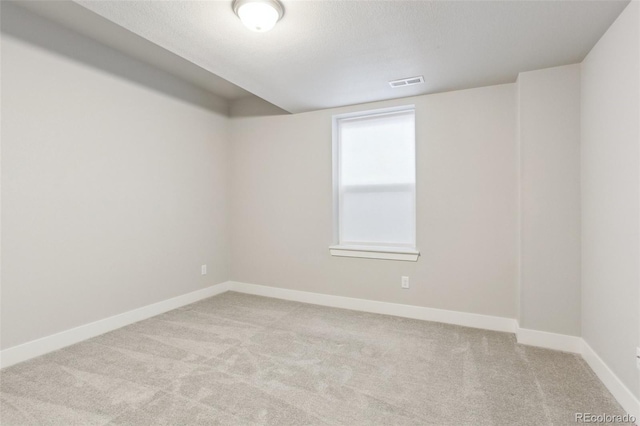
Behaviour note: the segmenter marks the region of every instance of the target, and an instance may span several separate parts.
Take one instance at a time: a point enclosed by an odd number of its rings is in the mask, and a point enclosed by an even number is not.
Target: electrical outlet
[[[202,265],[201,268],[201,275],[206,275],[207,273],[207,265]]]
[[[636,364],[638,369],[640,370],[640,347],[637,347],[636,350]]]
[[[401,287],[404,289],[409,289],[409,277],[407,276],[402,276],[401,279]]]

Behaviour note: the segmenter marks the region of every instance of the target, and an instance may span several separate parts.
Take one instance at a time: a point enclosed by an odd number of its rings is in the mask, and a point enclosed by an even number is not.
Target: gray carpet
[[[574,412],[624,414],[620,407],[581,358],[571,354],[518,345],[513,334],[479,330],[469,328],[316,306],[230,292],[181,308],[1,371],[0,376],[0,422],[4,425],[247,425],[251,424],[292,425],[320,424],[365,425],[575,425]]]

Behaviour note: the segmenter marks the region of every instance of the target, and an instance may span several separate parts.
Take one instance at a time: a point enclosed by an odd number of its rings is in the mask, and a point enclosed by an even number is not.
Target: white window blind
[[[415,232],[416,212],[415,202],[416,178],[415,161],[415,113],[412,107],[399,110],[383,111],[338,117],[334,120],[334,156],[334,170],[336,201],[337,245],[344,246],[415,248],[416,243]]]

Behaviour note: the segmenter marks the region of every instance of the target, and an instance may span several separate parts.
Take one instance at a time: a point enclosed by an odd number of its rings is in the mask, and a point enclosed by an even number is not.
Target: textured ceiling
[[[297,112],[451,90],[511,82],[516,79],[518,72],[580,62],[624,8],[629,1],[560,1],[303,1],[283,0],[285,15],[272,31],[265,33],[251,32],[244,27],[231,10],[231,1],[98,1],[76,0],[84,7],[104,17],[246,90],[290,112]],[[396,89],[389,88],[387,81],[424,74],[426,84]]]

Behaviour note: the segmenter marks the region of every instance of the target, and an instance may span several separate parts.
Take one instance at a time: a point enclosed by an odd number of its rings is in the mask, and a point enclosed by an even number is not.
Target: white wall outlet
[[[638,369],[640,370],[640,347],[637,347],[636,350],[636,364]]]
[[[201,268],[201,275],[206,275],[207,273],[207,265],[202,265]]]
[[[401,287],[404,289],[409,289],[409,277],[407,276],[402,276],[401,279]]]

